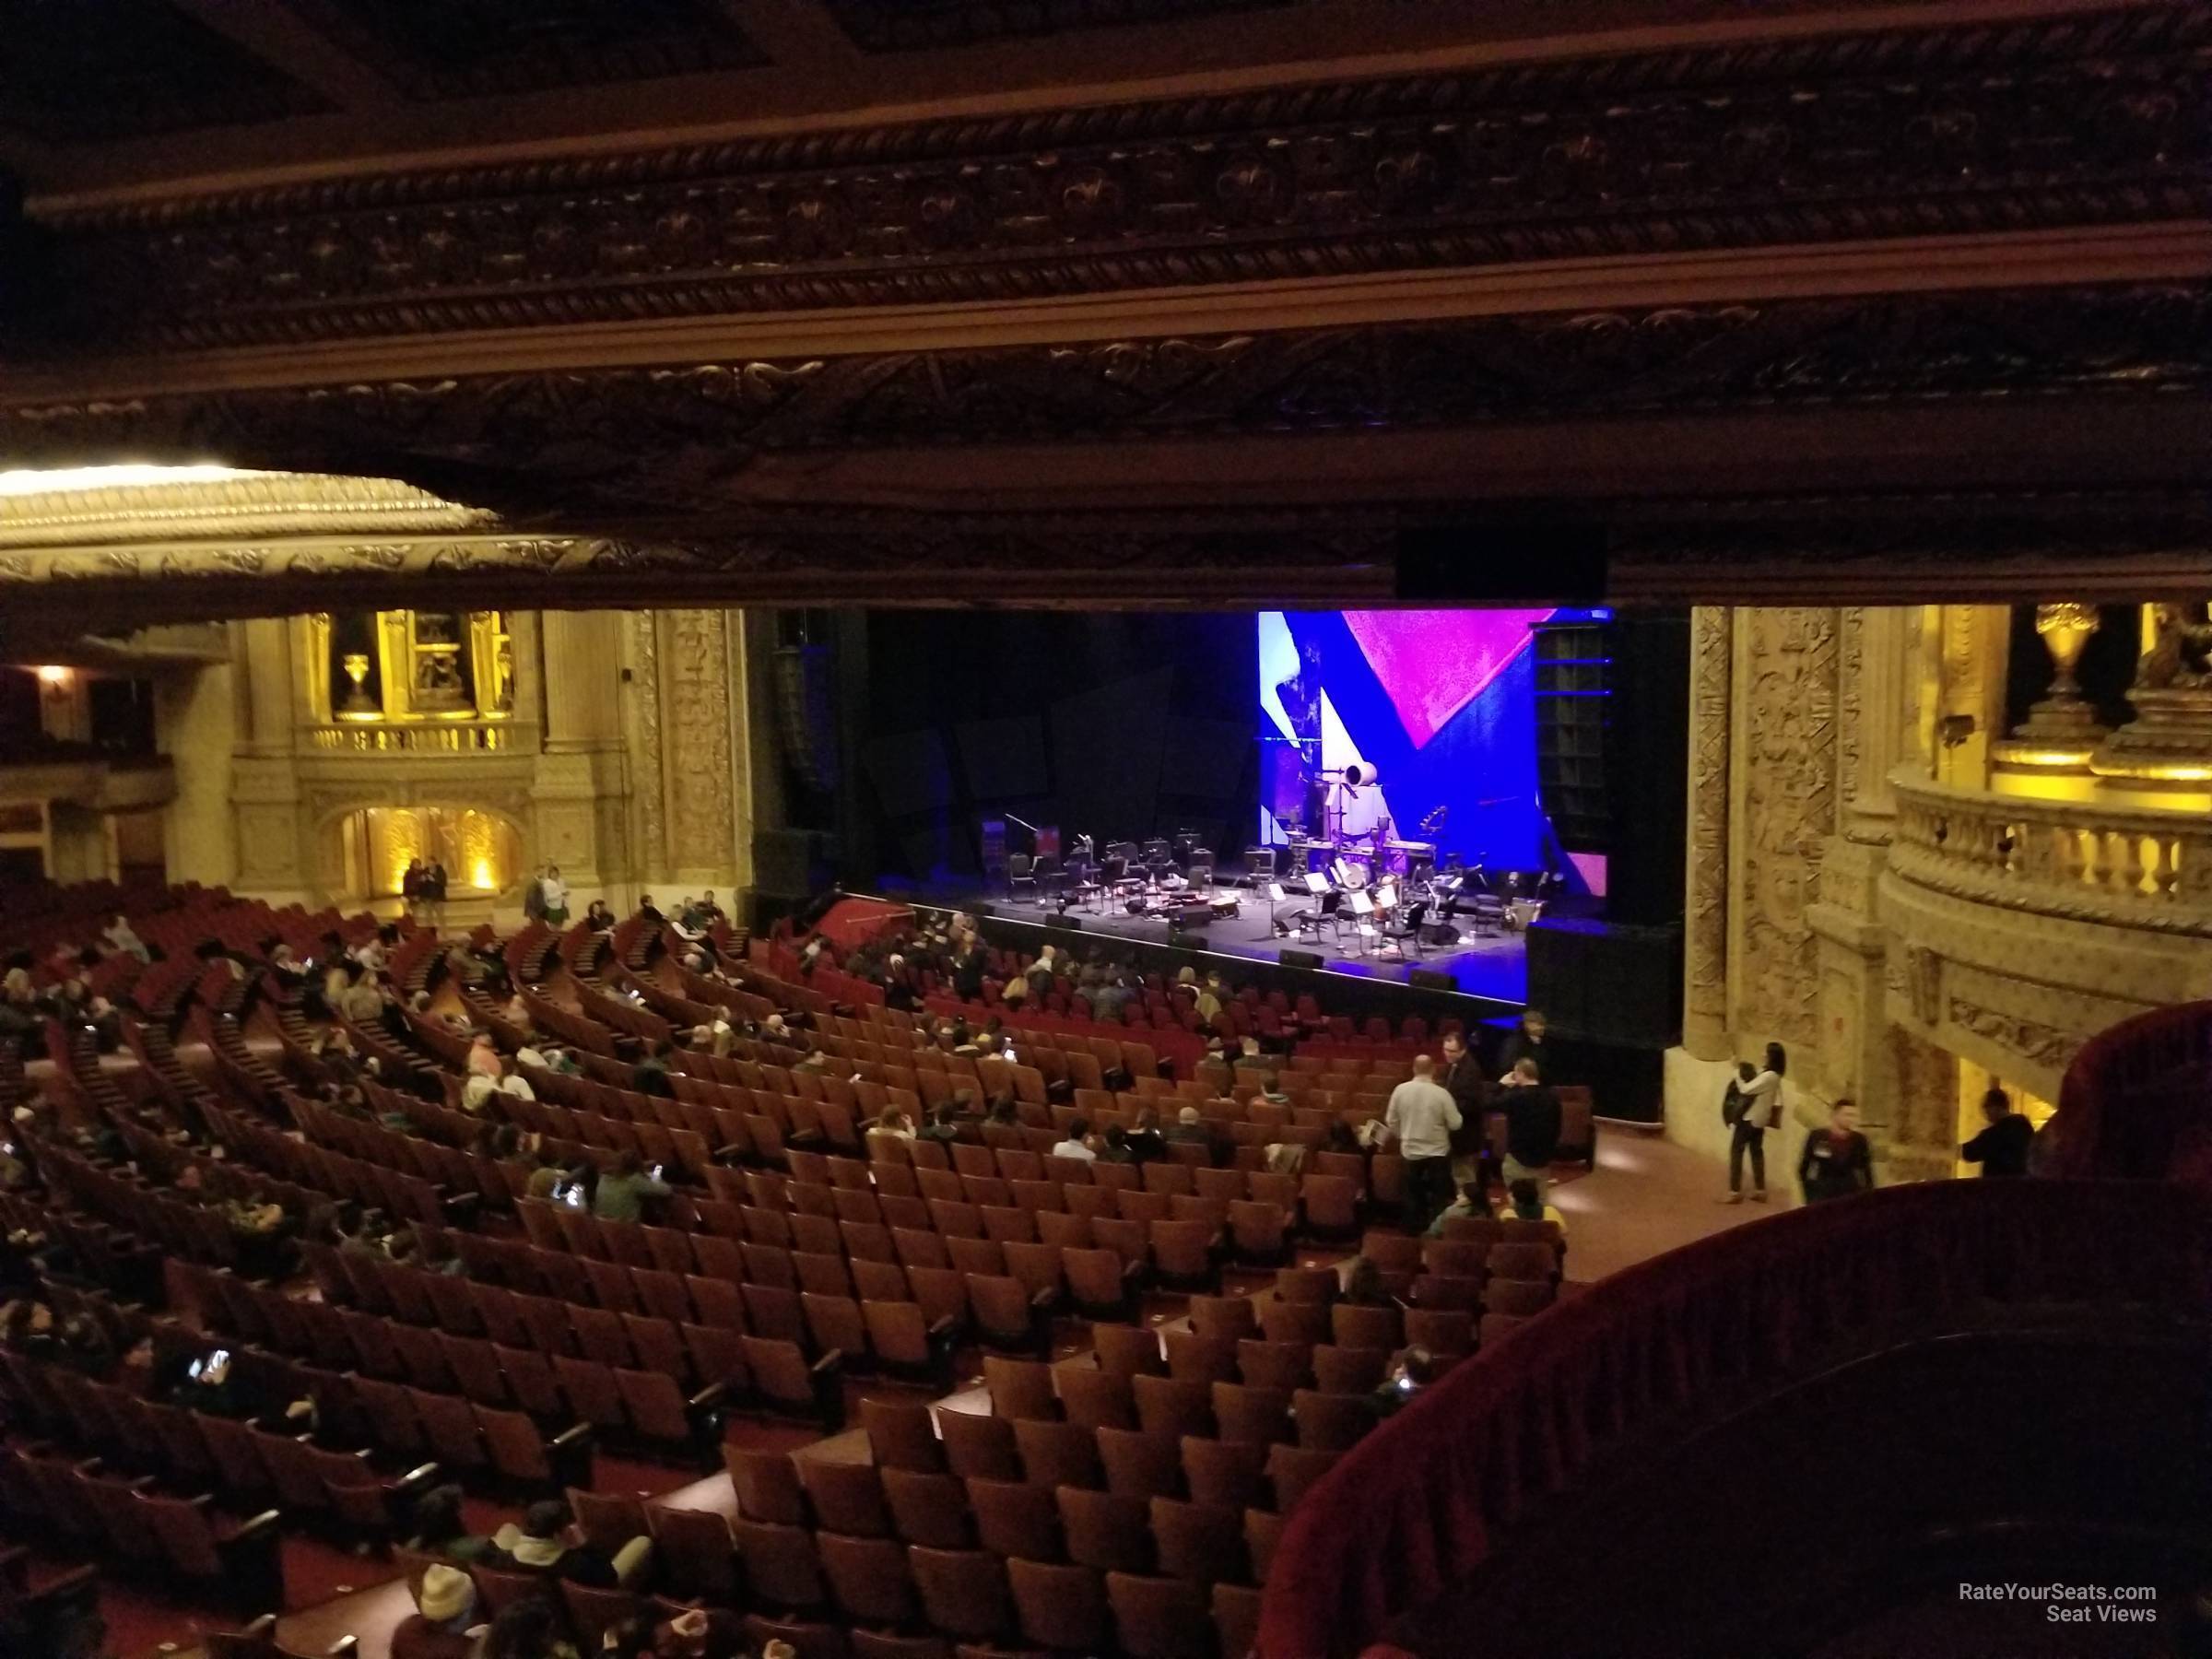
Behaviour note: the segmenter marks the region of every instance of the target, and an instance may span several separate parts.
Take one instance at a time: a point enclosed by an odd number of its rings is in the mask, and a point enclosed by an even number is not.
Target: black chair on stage
[[[1430,908],[1429,900],[1423,900],[1406,905],[1396,925],[1388,928],[1387,936],[1397,943],[1402,953],[1409,945],[1416,955],[1424,954],[1419,935]]]
[[[1040,905],[1048,905],[1057,899],[1065,884],[1066,875],[1056,857],[1048,854],[1036,856],[1031,870]]]
[[[1030,855],[1013,854],[1008,857],[1008,895],[1011,901],[1035,901],[1038,895],[1038,885],[1033,860]]]
[[[1340,889],[1332,888],[1321,895],[1317,907],[1299,911],[1292,915],[1301,938],[1311,938],[1318,944],[1324,925],[1341,935],[1340,911],[1344,895]]]
[[[1497,935],[1503,931],[1507,916],[1506,906],[1502,900],[1488,893],[1478,893],[1472,896],[1467,906],[1472,924],[1472,931],[1477,935]]]

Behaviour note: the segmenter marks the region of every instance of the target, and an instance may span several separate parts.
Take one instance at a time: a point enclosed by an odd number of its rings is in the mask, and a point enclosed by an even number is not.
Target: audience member
[[[1147,1104],[1138,1109],[1134,1124],[1126,1137],[1126,1143],[1131,1161],[1140,1164],[1166,1158],[1168,1154],[1166,1141],[1159,1129],[1158,1111]]]
[[[1566,1233],[1565,1217],[1555,1206],[1548,1203],[1535,1182],[1525,1177],[1512,1182],[1509,1187],[1509,1204],[1503,1214],[1512,1218],[1527,1221],[1550,1222],[1557,1226],[1563,1241]]]
[[[1462,1183],[1457,1197],[1441,1210],[1425,1230],[1425,1237],[1437,1238],[1444,1237],[1445,1222],[1457,1218],[1486,1219],[1490,1218],[1491,1212],[1486,1183],[1479,1179]]]
[[[1541,1192],[1557,1152],[1562,1127],[1562,1113],[1557,1096],[1542,1081],[1535,1058],[1525,1054],[1516,1062],[1505,1080],[1504,1106],[1507,1132],[1507,1149],[1502,1171],[1508,1183],[1525,1178],[1535,1182]]]
[[[940,1101],[932,1113],[929,1123],[917,1132],[916,1138],[948,1144],[959,1139],[960,1107],[957,1100]]]
[[[628,1148],[618,1154],[614,1169],[600,1176],[593,1199],[593,1214],[603,1220],[639,1221],[645,1218],[646,1202],[668,1199],[674,1190],[656,1174],[645,1171],[640,1153]]]
[[[1988,1126],[1960,1147],[1960,1157],[1964,1161],[1981,1163],[1983,1178],[2015,1178],[2027,1176],[2029,1154],[2035,1135],[2026,1116],[2015,1111],[2009,1097],[2001,1088],[1991,1087],[1983,1097],[1982,1109]]]
[[[1874,1188],[1870,1143],[1857,1128],[1858,1112],[1854,1100],[1844,1096],[1832,1103],[1829,1127],[1807,1136],[1798,1166],[1799,1178],[1806,1204],[1844,1197]]]
[[[1729,1194],[1725,1202],[1741,1203],[1745,1194],[1740,1191],[1743,1164],[1747,1155],[1752,1171],[1751,1201],[1764,1203],[1768,1196],[1763,1143],[1765,1133],[1779,1124],[1782,1103],[1782,1085],[1787,1064],[1785,1049],[1779,1041],[1767,1044],[1764,1068],[1754,1070],[1747,1064],[1739,1066],[1735,1086],[1738,1112],[1731,1137],[1729,1166]]]
[[[509,1605],[492,1620],[477,1659],[579,1659],[575,1646],[567,1639],[565,1616],[549,1600],[532,1595]]]
[[[418,1611],[401,1621],[390,1635],[390,1659],[471,1659],[477,1641],[474,1631],[477,1591],[467,1572],[441,1561],[428,1567],[415,1599]]]
[[[676,1093],[668,1077],[672,1046],[665,1039],[651,1041],[644,1054],[632,1068],[631,1088],[635,1093],[673,1099]]]
[[[566,1505],[556,1499],[531,1503],[519,1524],[503,1525],[491,1540],[496,1556],[518,1571],[526,1571],[590,1586],[608,1588],[634,1583],[641,1575],[651,1554],[651,1539],[641,1535],[629,1540],[610,1558],[595,1550],[572,1544],[568,1540],[569,1516]]]
[[[1070,1119],[1065,1138],[1051,1147],[1048,1156],[1071,1159],[1085,1162],[1095,1162],[1098,1156],[1087,1143],[1090,1126],[1085,1117],[1078,1115]]]
[[[1506,1038],[1499,1054],[1501,1073],[1510,1073],[1521,1059],[1534,1059],[1541,1069],[1548,1055],[1545,1046],[1547,1025],[1546,1016],[1540,1009],[1531,1007],[1524,1009],[1516,1030]]]
[[[1177,1124],[1166,1132],[1166,1139],[1171,1142],[1210,1146],[1212,1137],[1206,1125],[1203,1115],[1196,1106],[1185,1105],[1179,1109]]]
[[[1461,1126],[1462,1119],[1453,1097],[1434,1081],[1434,1060],[1424,1053],[1413,1061],[1413,1076],[1392,1090],[1384,1121],[1386,1132],[1395,1141],[1405,1164],[1406,1215],[1409,1231],[1424,1232],[1432,1216],[1448,1203],[1452,1188],[1449,1134]]]

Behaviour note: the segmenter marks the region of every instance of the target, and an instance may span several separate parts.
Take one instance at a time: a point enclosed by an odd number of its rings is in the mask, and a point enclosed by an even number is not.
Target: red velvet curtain
[[[1724,1385],[1734,1389],[1783,1377],[1814,1347],[1831,1353],[1861,1333],[1872,1343],[1894,1323],[1988,1300],[2117,1298],[2202,1313],[2212,1290],[2212,1204],[2183,1189],[2144,1182],[1932,1182],[1765,1218],[1638,1265],[1547,1312],[1453,1370],[1341,1460],[1290,1516],[1269,1573],[1257,1650],[1263,1659],[1338,1659],[1381,1639],[1392,1618],[1429,1599],[1482,1562],[1529,1500],[1573,1481],[1595,1449]]]

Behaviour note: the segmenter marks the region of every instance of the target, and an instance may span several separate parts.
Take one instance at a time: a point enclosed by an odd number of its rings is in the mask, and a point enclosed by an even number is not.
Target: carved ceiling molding
[[[853,42],[866,52],[888,52],[964,46],[1082,29],[1209,18],[1308,4],[1313,0],[827,0],[829,9]]]
[[[2178,596],[2212,590],[2212,491],[1994,497],[1827,497],[1804,500],[1707,500],[1520,504],[1509,516],[1475,502],[1409,509],[1382,502],[1322,511],[925,514],[792,510],[727,513],[688,528],[548,535],[512,531],[375,537],[322,536],[0,550],[0,612],[22,628],[97,612],[112,629],[161,620],[362,607],[536,608],[705,605],[1004,605],[1152,609],[1265,606],[1353,607],[1397,601],[1397,550],[1406,531],[1465,530],[1465,603],[1499,598],[1492,579],[1506,579],[1516,600],[1529,600],[1526,571],[1500,571],[1520,533],[1573,527],[1606,551],[1606,591],[1613,596],[1678,605],[1733,582],[1749,603],[1803,603],[1864,582],[1887,604],[1916,596],[1928,573],[1997,600],[2112,579]],[[1869,534],[1863,526],[1918,521],[1918,535]],[[1579,590],[1537,597],[1585,602],[1603,595]]]
[[[2204,53],[2212,43],[2212,4],[2194,1],[2008,23],[1738,43],[1423,76],[753,139],[649,152],[351,178],[47,214],[72,290],[106,342],[191,348],[837,307],[998,301],[1151,288],[2203,218],[2212,202]]]
[[[0,449],[22,456],[163,449],[221,455],[232,465],[401,477],[455,500],[508,506],[462,483],[525,485],[542,511],[592,504],[699,513],[728,507],[748,459],[762,453],[1463,428],[1644,414],[2066,397],[2093,404],[2203,396],[2212,380],[2212,283],[2110,286],[1799,300],[1063,346],[1047,345],[282,388],[234,388],[102,402],[44,401],[0,407]]]
[[[399,480],[292,472],[246,474],[231,478],[109,486],[10,496],[0,514],[0,549],[111,543],[309,535],[419,535],[488,527],[496,515],[448,501]]]

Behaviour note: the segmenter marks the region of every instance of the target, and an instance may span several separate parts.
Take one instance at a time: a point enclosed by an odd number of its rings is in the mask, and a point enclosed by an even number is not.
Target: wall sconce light
[[[39,667],[37,673],[40,680],[46,688],[59,688],[67,684],[72,677],[72,669],[65,665],[49,665]]]

